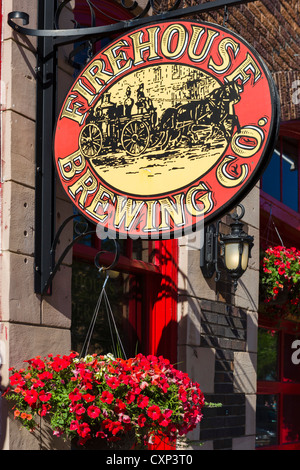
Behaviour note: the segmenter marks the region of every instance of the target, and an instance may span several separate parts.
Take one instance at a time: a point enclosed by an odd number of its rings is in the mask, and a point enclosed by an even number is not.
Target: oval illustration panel
[[[211,221],[233,207],[255,184],[266,164],[275,144],[279,119],[279,107],[275,87],[268,71],[258,55],[243,39],[216,25],[185,21],[152,24],[130,32],[113,42],[94,57],[81,72],[66,98],[57,121],[54,146],[55,162],[62,185],[73,202],[86,217],[117,236],[126,234],[144,237],[179,236],[193,229],[200,220]]]
[[[79,136],[79,148],[96,172],[107,184],[128,194],[143,196],[158,195],[163,192],[172,192],[191,183],[195,178],[195,174],[201,177],[214,166],[225,150],[232,136],[233,125],[226,117],[222,123],[220,116],[223,112],[223,96],[227,89],[232,95],[232,104],[238,103],[240,97],[238,87],[220,84],[216,78],[196,68],[171,63],[147,68],[144,74],[134,72],[119,80],[104,94],[91,111]]]

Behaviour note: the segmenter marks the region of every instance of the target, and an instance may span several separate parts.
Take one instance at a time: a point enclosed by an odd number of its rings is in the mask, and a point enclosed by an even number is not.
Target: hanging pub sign
[[[179,236],[193,230],[200,220],[208,222],[220,217],[240,201],[257,182],[273,150],[278,129],[279,109],[277,94],[271,75],[255,50],[240,37],[219,25],[180,20],[175,22],[161,22],[141,27],[127,33],[104,48],[85,66],[67,95],[57,121],[54,146],[55,161],[59,177],[65,190],[77,208],[89,219],[116,236],[165,237]]]

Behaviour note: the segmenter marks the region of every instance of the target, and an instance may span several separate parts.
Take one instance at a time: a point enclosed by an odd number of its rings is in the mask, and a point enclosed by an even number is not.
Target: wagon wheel
[[[138,120],[131,120],[124,126],[121,137],[121,142],[124,149],[128,154],[132,156],[136,156],[140,155],[148,148],[150,137],[149,129],[147,124],[142,121]]]
[[[99,128],[96,124],[90,123],[85,126],[82,130],[79,137],[79,143],[80,149],[84,157],[94,157],[98,155],[102,149],[103,141],[101,130]]]

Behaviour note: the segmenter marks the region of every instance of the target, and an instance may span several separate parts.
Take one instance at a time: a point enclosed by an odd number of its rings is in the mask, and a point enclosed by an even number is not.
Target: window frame
[[[278,355],[277,360],[278,374],[278,378],[276,381],[270,380],[257,380],[257,395],[278,395],[277,430],[278,444],[268,446],[256,447],[256,450],[300,450],[300,440],[295,442],[287,443],[283,443],[283,426],[284,422],[283,409],[283,401],[285,396],[292,395],[299,395],[299,405],[300,403],[300,364],[299,367],[299,382],[287,382],[283,381],[284,373],[284,334],[297,334],[295,330],[295,323],[288,321],[282,321],[280,325],[275,322],[265,318],[260,318],[259,321],[258,327],[278,332]]]
[[[299,197],[298,208],[299,212],[297,212],[279,200],[262,190],[262,178],[261,176],[260,185],[260,227],[268,227],[268,235],[273,239],[272,244],[282,245],[278,236],[275,232],[274,227],[270,226],[271,217],[272,218],[286,246],[294,246],[300,249],[300,190],[298,196]],[[279,133],[279,139],[282,137],[289,137],[298,140],[298,184],[300,188],[300,120],[289,122],[282,122]],[[264,229],[262,229],[260,233],[260,241],[262,249],[270,243],[270,239],[266,240],[264,238]]]
[[[277,201],[282,208],[287,209],[295,214],[300,214],[300,135],[296,133],[285,130],[281,130],[279,134],[278,141],[277,141],[280,152],[279,156],[280,160],[279,164],[280,166],[280,173],[279,177],[280,181],[280,199],[278,199],[265,192],[263,189],[263,175],[261,178],[261,191],[265,199],[269,199],[275,201]],[[298,159],[297,163],[298,177],[298,211],[296,211],[287,205],[283,201],[283,156],[282,158],[283,152],[283,138],[290,138],[295,139],[298,143]],[[269,160],[271,161],[272,156]]]

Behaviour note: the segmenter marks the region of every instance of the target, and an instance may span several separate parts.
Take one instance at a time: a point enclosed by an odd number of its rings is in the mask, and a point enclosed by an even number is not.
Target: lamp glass
[[[249,252],[249,247],[248,243],[233,242],[231,243],[225,243],[225,265],[228,270],[237,270],[240,266],[244,272],[247,269]],[[240,264],[240,245],[242,248],[241,267]]]
[[[243,243],[243,250],[241,263],[241,267],[243,271],[247,271],[246,270],[248,266],[249,254],[249,244],[247,243]]]
[[[239,242],[235,242],[231,243],[225,243],[225,265],[228,270],[234,270],[238,268],[239,264]]]

